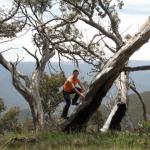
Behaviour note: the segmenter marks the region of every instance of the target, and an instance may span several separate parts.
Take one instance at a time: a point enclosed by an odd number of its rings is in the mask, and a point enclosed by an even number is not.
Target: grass
[[[119,132],[111,133],[113,132],[105,133],[87,133],[71,134],[67,134],[54,132],[52,133],[41,133],[37,136],[39,140],[39,142],[35,144],[24,144],[26,143],[21,144],[17,144],[12,147],[7,147],[3,149],[6,150],[32,150],[30,149],[37,150],[121,150],[141,150],[145,149],[149,150],[150,148],[150,137],[144,135],[140,135],[136,133],[123,132]],[[3,144],[11,138],[16,137],[28,136],[27,137],[33,136],[33,134],[7,134],[9,135],[2,137],[1,135],[0,140],[0,144],[2,145]]]

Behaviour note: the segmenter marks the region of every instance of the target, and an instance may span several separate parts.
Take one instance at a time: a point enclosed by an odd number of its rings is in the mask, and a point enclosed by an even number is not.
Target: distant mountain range
[[[0,67],[0,98],[1,96],[4,100],[5,104],[7,107],[8,108],[14,106],[18,106],[24,109],[28,108],[28,105],[24,99],[15,89],[12,85],[11,81],[11,77],[8,71],[6,70],[1,66]],[[135,83],[135,84],[137,87],[138,91],[142,92],[146,91],[150,91],[150,71],[137,71],[139,72],[130,73],[130,77],[132,78]],[[92,66],[84,63],[80,63],[79,65],[80,73],[80,78],[81,78],[89,82],[91,81],[92,77],[87,74],[91,71]],[[18,65],[18,69],[22,72],[27,73],[25,74],[31,75],[33,68],[35,68],[35,66],[33,62],[25,62]],[[73,72],[71,71],[77,67],[74,67],[73,63],[69,62],[63,62],[61,65],[67,77],[68,76]],[[150,65],[150,61],[130,61],[130,66],[137,66],[146,65]],[[52,65],[57,71],[60,71],[59,66],[60,65],[56,62],[53,62]],[[50,71],[48,65],[45,70],[45,72],[49,73],[52,72],[54,73],[54,69],[53,71],[52,67]]]

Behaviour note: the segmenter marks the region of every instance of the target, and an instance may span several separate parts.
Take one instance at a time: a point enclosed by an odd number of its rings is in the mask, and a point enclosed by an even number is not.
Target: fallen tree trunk
[[[122,47],[106,64],[103,68],[101,72],[97,75],[96,79],[91,86],[85,98],[85,103],[83,103],[71,117],[67,120],[66,120],[62,126],[62,130],[66,132],[79,131],[82,129],[82,128],[87,122],[92,115],[97,109],[100,105],[104,97],[108,91],[111,87],[113,83],[121,72],[122,71],[125,64],[128,60],[130,56],[144,44],[149,40],[150,36],[150,21],[148,21],[144,28],[143,27],[142,31],[135,35],[132,39],[127,42],[127,44]]]

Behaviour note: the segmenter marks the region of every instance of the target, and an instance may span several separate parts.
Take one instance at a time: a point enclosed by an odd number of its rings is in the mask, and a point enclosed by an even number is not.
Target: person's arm
[[[79,83],[78,83],[81,88],[83,91],[81,92],[85,92],[85,89],[79,80]]]
[[[70,80],[66,81],[69,82],[71,85],[74,91],[80,95],[80,96],[84,98],[85,96],[76,88],[75,87]]]

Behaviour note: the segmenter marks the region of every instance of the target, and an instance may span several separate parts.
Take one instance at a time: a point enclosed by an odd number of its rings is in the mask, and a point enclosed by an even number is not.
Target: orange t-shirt
[[[81,81],[77,78],[73,76],[70,76],[65,82],[63,86],[63,90],[67,92],[71,92],[73,89],[72,84],[71,86],[70,81],[74,86],[80,82]],[[69,82],[68,83],[68,81],[69,81]]]

